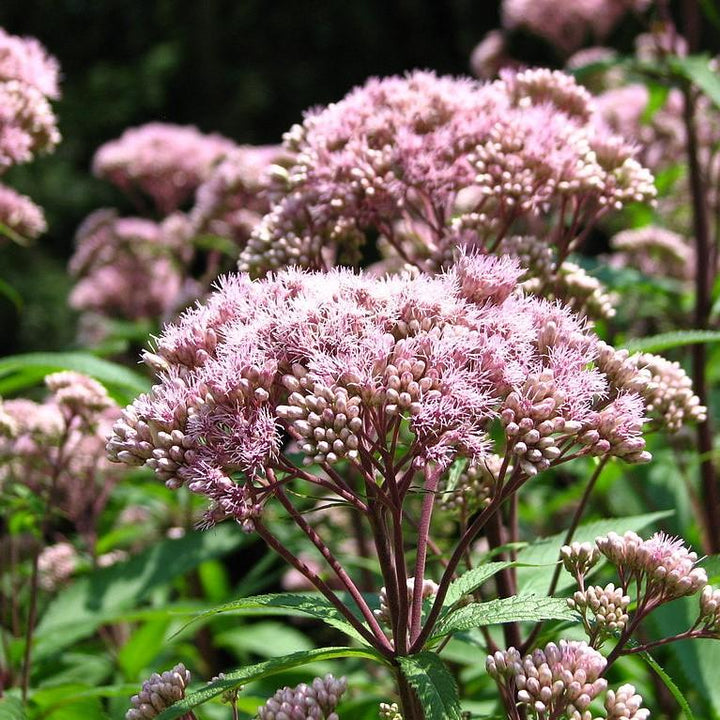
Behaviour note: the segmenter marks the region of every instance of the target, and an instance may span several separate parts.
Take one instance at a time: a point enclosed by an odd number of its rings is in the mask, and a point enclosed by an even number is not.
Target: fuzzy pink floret
[[[151,467],[171,488],[184,484],[212,500],[208,523],[230,515],[249,528],[261,505],[252,485],[279,462],[284,435],[293,439],[306,463],[354,462],[378,441],[378,423],[404,417],[414,438],[415,468],[431,464],[445,469],[458,455],[482,463],[491,452],[490,424],[499,418],[506,429],[507,445],[529,477],[559,458],[562,443],[578,441],[578,452],[599,452],[587,438],[607,439],[601,450],[637,462],[645,459],[637,429],[643,422],[643,401],[630,402],[628,393],[608,404],[614,392],[606,376],[593,367],[597,341],[581,320],[560,306],[513,292],[520,270],[513,260],[465,254],[445,275],[376,279],[339,270],[324,274],[288,270],[255,282],[244,275],[226,277],[205,303],[185,313],[177,323],[167,327],[145,360],[159,372],[159,383],[127,409],[107,447],[112,460]]]

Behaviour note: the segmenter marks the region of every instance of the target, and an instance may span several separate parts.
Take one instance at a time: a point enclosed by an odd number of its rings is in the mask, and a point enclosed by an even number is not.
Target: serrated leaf
[[[566,598],[542,597],[530,595],[518,595],[505,598],[500,598],[481,603],[472,603],[461,607],[447,615],[439,624],[433,635],[436,637],[458,631],[466,631],[474,628],[511,622],[536,622],[544,620],[558,620],[577,621],[578,615],[568,607]]]
[[[426,720],[460,720],[461,714],[458,690],[455,680],[439,656],[432,652],[423,652],[419,654],[397,658],[398,663],[406,679],[415,692],[423,708]]]
[[[201,689],[189,695],[157,715],[157,720],[173,720],[189,712],[194,708],[242,684],[268,676],[289,669],[303,666],[313,662],[342,658],[354,657],[369,659],[384,663],[384,659],[372,650],[346,647],[331,647],[327,648],[298,652],[291,655],[272,659],[231,672],[224,673],[222,679],[212,681]]]
[[[444,603],[445,607],[453,605],[464,596],[480,587],[484,582],[501,570],[512,565],[512,562],[490,562],[470,570],[466,572],[450,584]]]
[[[676,331],[657,335],[649,337],[630,340],[622,345],[631,352],[645,352],[654,353],[677,347],[706,343],[720,342],[720,331],[700,330],[690,330],[686,331]]]
[[[121,365],[99,358],[87,353],[73,352],[63,353],[33,353],[11,356],[0,359],[0,396],[36,385],[41,382],[45,375],[62,370],[71,370],[88,375],[102,383],[113,397],[120,402],[127,402],[139,394],[149,390],[150,382],[141,375]]]
[[[518,552],[517,557],[520,562],[517,569],[519,593],[523,595],[531,593],[547,593],[551,576],[558,561],[560,549],[564,543],[566,532],[564,531],[550,537],[536,541]],[[662,511],[646,514],[594,521],[579,525],[572,540],[580,542],[591,542],[597,537],[612,532],[623,533],[630,530],[638,532],[660,520],[672,515],[674,511]],[[572,587],[574,581],[568,573],[561,573],[557,587],[558,591]]]
[[[223,613],[247,610],[268,609],[273,615],[278,611],[289,611],[316,618],[354,638],[362,643],[366,642],[356,630],[332,604],[320,594],[302,593],[279,593],[252,596],[235,600],[200,614],[194,619],[196,620]]]

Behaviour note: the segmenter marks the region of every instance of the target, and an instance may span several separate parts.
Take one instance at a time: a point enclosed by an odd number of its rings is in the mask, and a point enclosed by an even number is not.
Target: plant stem
[[[423,501],[417,536],[417,548],[411,613],[410,634],[411,642],[414,642],[420,633],[422,618],[422,592],[427,554],[427,543],[432,515],[440,474],[437,468],[433,468],[428,471],[424,490],[425,494]]]
[[[688,163],[697,264],[695,283],[695,305],[694,322],[696,329],[708,329],[712,303],[711,294],[713,279],[713,269],[707,261],[710,255],[710,237],[707,213],[705,187],[700,166],[696,124],[694,89],[687,83],[683,89],[684,97],[683,116],[687,139]],[[713,461],[713,437],[706,370],[707,358],[706,345],[701,343],[692,346],[692,362],[693,388],[700,401],[707,409],[707,419],[697,425],[698,450],[700,457],[701,485],[703,498],[705,540],[707,552],[715,554],[720,552],[720,493]]]
[[[505,542],[503,524],[500,509],[488,519],[486,530],[487,537],[491,548],[501,547]],[[506,598],[515,594],[512,577],[507,568],[503,568],[496,576],[498,595],[502,598]],[[506,644],[510,647],[520,648],[522,644],[518,622],[503,623],[503,632]],[[505,554],[501,553],[498,557],[499,560],[506,560]]]
[[[585,510],[590,497],[604,468],[609,460],[609,456],[605,456],[600,461],[596,467],[585,489],[579,504],[575,511],[570,525],[563,540],[563,545],[568,545],[572,540]],[[522,648],[522,654],[527,653],[529,649],[537,638],[541,631],[543,623],[540,620],[536,625],[528,638]],[[561,563],[558,559],[550,584],[548,591],[548,596],[552,596],[556,589],[562,567]]]
[[[385,635],[368,605],[355,584],[340,563],[317,533],[296,509],[280,485],[275,491],[276,496],[299,527],[306,535],[320,552],[351,596],[377,639],[381,641],[386,641]],[[273,480],[272,471],[267,469],[268,477]]]
[[[285,548],[264,525],[261,520],[255,519],[255,529],[258,533],[273,550],[311,582],[325,597],[345,618],[354,629],[373,647],[386,657],[392,657],[392,649],[386,639],[382,643],[363,625],[323,580],[302,561]]]
[[[429,637],[440,614],[453,575],[464,555],[467,548],[487,522],[497,511],[502,502],[513,492],[518,489],[519,485],[511,483],[497,494],[490,503],[473,521],[462,536],[455,549],[441,578],[436,596],[423,628],[410,649],[410,653],[416,653],[421,651],[424,644]]]
[[[398,667],[395,672],[397,686],[400,698],[401,712],[403,720],[425,720],[425,714],[421,704],[415,692],[407,680],[401,669]]]

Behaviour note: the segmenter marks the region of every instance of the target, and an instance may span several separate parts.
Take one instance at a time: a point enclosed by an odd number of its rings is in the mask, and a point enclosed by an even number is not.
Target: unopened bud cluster
[[[618,691],[608,690],[605,701],[605,708],[607,713],[606,720],[647,720],[650,716],[650,711],[641,707],[643,700],[640,695],[636,693],[634,685],[629,684],[625,684],[616,689]]]
[[[515,702],[526,706],[534,718],[542,718],[566,716],[572,720],[591,720],[593,716],[588,711],[591,702],[607,688],[607,681],[601,677],[607,663],[603,656],[584,642],[560,640],[559,644],[550,643],[543,649],[538,649],[523,657],[515,648],[497,652],[487,658],[486,665],[487,671],[506,692],[514,696]]]
[[[447,483],[442,483],[438,493],[438,505],[449,510],[458,510],[463,508],[467,512],[472,512],[486,505],[490,500],[503,464],[503,458],[496,454],[490,454],[483,462],[468,464],[460,474],[454,487],[452,488],[447,487]],[[513,466],[509,464],[505,474],[512,474]]]
[[[615,584],[611,583],[604,587],[590,586],[584,591],[577,591],[568,601],[568,605],[579,612],[587,621],[587,613],[590,612],[595,626],[600,632],[619,631],[624,628],[628,620],[627,608],[630,602],[630,597],[624,593],[623,588],[615,588]]]
[[[391,620],[387,593],[387,589],[383,586],[379,594],[380,606],[374,613],[379,620],[389,625]],[[425,578],[420,589],[422,599],[425,600],[433,597],[437,594],[438,586],[434,581]],[[407,578],[407,601],[409,606],[412,602],[414,594],[415,578]]]
[[[577,579],[583,578],[587,573],[598,561],[600,557],[600,553],[596,545],[588,542],[573,542],[569,545],[566,545],[561,548],[560,555],[564,568]]]
[[[558,409],[565,403],[565,394],[555,386],[553,370],[548,369],[540,373],[530,374],[521,389],[510,393],[507,397],[501,417],[513,453],[524,472],[532,476],[545,469],[562,454],[556,443],[556,435],[567,435],[576,433],[582,427],[579,423],[565,420]]]
[[[703,590],[700,596],[700,612],[698,622],[702,624],[703,629],[709,632],[720,636],[720,589],[716,589],[708,584]]]
[[[97,381],[85,375],[72,371],[63,371],[46,376],[45,383],[49,390],[53,393],[55,401],[61,406],[65,407],[74,414],[83,415],[90,413],[96,413],[111,407],[115,404],[109,396],[105,388]]]
[[[131,698],[132,708],[126,712],[126,720],[151,720],[167,708],[184,697],[186,688],[190,681],[190,672],[180,663],[172,669],[161,674],[155,673],[143,683],[141,691]]]
[[[337,679],[329,674],[322,678],[315,678],[310,685],[302,683],[294,688],[285,687],[277,691],[274,696],[258,709],[257,714],[258,720],[338,720],[338,715],[335,711],[340,699],[347,689],[347,681],[344,677]]]
[[[403,720],[403,716],[400,712],[399,707],[397,703],[380,703],[379,710],[379,720]]]
[[[695,593],[707,585],[707,575],[704,569],[696,567],[698,558],[696,553],[687,549],[680,539],[670,537],[662,533],[657,533],[645,541],[632,531],[628,531],[623,536],[613,533],[596,539],[597,548],[618,569],[624,588],[634,578],[645,583],[645,595],[651,597],[657,602],[664,602]]]
[[[306,454],[305,464],[325,462],[334,463],[340,458],[357,459],[359,442],[358,434],[364,425],[361,416],[361,397],[349,395],[347,389],[341,386],[328,387],[319,382],[314,382],[304,395],[298,391],[302,389],[300,380],[287,374],[283,379],[285,386],[292,391],[288,398],[288,404],[278,406],[277,413],[280,418],[289,421],[289,428],[299,441],[301,450]]]
[[[673,433],[689,422],[703,422],[708,414],[706,408],[700,404],[699,398],[693,393],[691,380],[679,364],[651,354],[641,354],[637,360],[638,367],[642,368],[650,374],[651,379],[643,394],[646,402],[648,414],[657,419],[662,426]]]

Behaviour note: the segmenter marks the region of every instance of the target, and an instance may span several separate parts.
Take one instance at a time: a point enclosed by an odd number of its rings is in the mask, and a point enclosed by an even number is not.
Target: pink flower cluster
[[[458,456],[480,464],[493,452],[516,460],[518,475],[529,477],[553,464],[584,454],[615,455],[635,463],[649,459],[641,435],[645,407],[638,393],[617,389],[595,365],[597,340],[580,320],[559,305],[514,293],[520,269],[507,258],[465,255],[445,275],[413,277],[406,275],[380,280],[337,270],[324,275],[290,269],[256,282],[243,275],[225,278],[207,303],[185,313],[177,324],[168,326],[145,360],[159,371],[159,384],[126,409],[107,445],[110,459],[134,465],[148,465],[172,488],[183,484],[212,500],[207,522],[233,516],[248,528],[274,489],[267,472],[286,472],[293,466],[283,451],[283,434],[293,439],[305,461],[329,469],[341,462],[367,467],[393,454],[388,435],[402,422],[413,434],[407,456],[408,478],[428,465],[444,469]],[[495,447],[488,432],[495,421],[504,429],[504,440]]]
[[[52,150],[60,139],[57,121],[48,100],[59,98],[59,67],[55,58],[51,57],[36,39],[13,36],[0,27],[0,176],[11,166],[29,161],[35,154]],[[28,198],[0,184],[0,238],[6,235],[13,239],[33,239],[45,230],[45,221],[42,211]]]
[[[239,248],[243,248],[252,230],[270,209],[269,194],[272,168],[277,165],[279,170],[291,162],[290,156],[279,146],[240,146],[229,153],[215,168],[209,178],[197,190],[195,204],[190,213],[192,228],[196,235],[209,234],[231,239]]]
[[[34,38],[23,38],[8,34],[4,29],[0,28],[0,82],[6,82],[12,80],[18,80],[34,88],[48,98],[56,100],[59,96],[59,77],[60,69],[57,60],[48,54],[44,47]]]
[[[88,217],[79,229],[76,238],[76,250],[69,264],[70,272],[79,279],[70,296],[70,305],[77,309],[131,320],[164,316],[184,301],[184,292],[190,295],[191,289],[185,287],[183,265],[191,249],[185,243],[185,223],[180,216],[170,216],[163,223],[137,218],[120,218],[111,210],[99,210]]]
[[[706,570],[696,567],[698,556],[686,547],[681,539],[668,536],[663,533],[657,533],[645,541],[635,533],[628,530],[623,536],[613,533],[596,539],[596,545],[600,551],[617,569],[624,588],[628,588],[633,580],[644,585],[644,598],[637,600],[643,609],[687,595],[696,593],[707,585],[708,580]]]
[[[507,707],[513,707],[518,704],[525,706],[531,717],[538,719],[567,717],[571,720],[589,720],[590,714],[586,712],[593,700],[607,689],[607,682],[602,676],[607,660],[599,653],[584,642],[560,640],[559,644],[550,643],[543,649],[538,649],[523,657],[513,646],[504,652],[499,651],[487,658],[486,666],[488,672],[498,683],[507,700]]]
[[[392,258],[430,270],[448,264],[459,244],[493,250],[517,223],[560,214],[556,222],[574,233],[608,210],[654,198],[653,177],[634,159],[635,148],[592,121],[593,111],[590,95],[565,74],[542,69],[505,73],[496,83],[483,84],[416,71],[402,78],[372,79],[339,102],[307,114],[302,125],[295,126],[285,135],[285,147],[296,157],[285,173],[285,192],[252,234],[239,262],[240,269],[257,275],[290,264],[316,268],[356,262],[368,231],[381,234],[381,245]],[[575,236],[555,240],[567,246]]]
[[[323,677],[316,677],[310,685],[302,683],[294,688],[285,687],[277,691],[274,696],[258,709],[257,714],[258,720],[339,720],[339,716],[335,711],[340,699],[347,689],[348,685],[346,678],[342,677],[338,679],[334,678],[330,673]]]
[[[11,233],[16,233],[24,238],[33,239],[45,232],[47,227],[42,209],[29,198],[0,183],[0,225],[5,227]],[[4,234],[2,227],[0,227],[0,237]]]
[[[191,197],[196,188],[209,177],[215,165],[226,155],[236,148],[233,142],[219,135],[205,135],[195,127],[156,122],[126,130],[119,139],[108,142],[97,151],[93,161],[93,171],[96,176],[107,179],[132,196],[138,190],[150,197],[162,215],[170,214]]]
[[[162,673],[153,673],[143,684],[139,693],[131,698],[132,708],[126,712],[126,720],[151,720],[175,703],[185,697],[185,691],[191,679],[191,674],[181,662],[171,669]],[[188,717],[194,717],[191,713]]]
[[[502,26],[509,31],[521,28],[545,39],[561,52],[568,54],[581,47],[588,40],[601,40],[608,36],[613,29],[628,11],[643,12],[650,4],[651,0],[579,0],[571,3],[554,0],[503,0],[501,10]]]
[[[92,535],[92,524],[102,510],[119,475],[107,461],[104,454],[105,439],[119,413],[118,407],[99,383],[84,375],[69,371],[48,375],[45,380],[51,395],[42,403],[24,399],[11,399],[0,402],[0,492],[15,484],[21,484],[49,502],[75,525],[79,533],[87,539]]]

